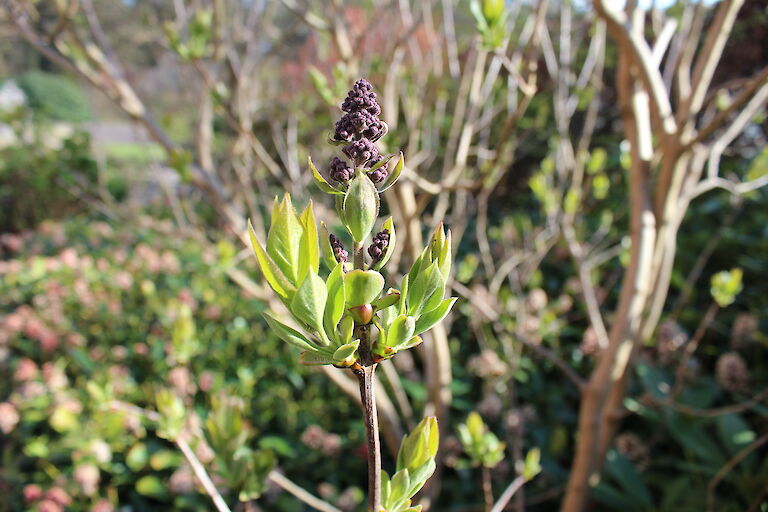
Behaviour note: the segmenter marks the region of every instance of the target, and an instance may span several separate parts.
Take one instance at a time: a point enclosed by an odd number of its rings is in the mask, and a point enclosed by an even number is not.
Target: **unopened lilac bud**
[[[374,115],[367,111],[359,111],[345,114],[337,121],[335,128],[334,138],[339,141],[350,141],[365,138],[375,141],[382,137],[387,131],[387,126]]]
[[[353,87],[349,92],[341,107],[344,112],[355,112],[366,111],[376,116],[380,115],[381,109],[376,100],[376,96],[370,83],[366,79],[361,79],[354,83]]]
[[[340,183],[344,183],[350,180],[353,175],[353,171],[347,162],[335,156],[331,161],[329,175],[331,179]]]
[[[387,169],[381,167],[373,171],[367,173],[372,182],[376,183],[376,184],[380,183],[384,181],[388,175]]]
[[[334,235],[330,233],[329,239],[331,247],[333,250],[334,256],[337,262],[344,262],[348,261],[349,256],[348,251],[345,250],[340,240]]]
[[[362,165],[367,162],[372,161],[377,161],[380,159],[378,150],[372,142],[366,138],[354,141],[343,148],[344,154],[354,161],[356,165]]]
[[[372,264],[377,263],[384,255],[389,244],[389,230],[385,229],[378,233],[373,237],[372,244],[368,248],[368,253],[372,259]]]

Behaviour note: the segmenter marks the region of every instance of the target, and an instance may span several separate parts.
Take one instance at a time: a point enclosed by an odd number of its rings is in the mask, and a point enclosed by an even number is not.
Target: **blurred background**
[[[399,441],[426,414],[438,416],[441,432],[438,472],[420,501],[432,511],[489,511],[483,481],[496,498],[514,481],[529,450],[540,449],[542,472],[516,493],[504,510],[556,511],[572,496],[577,510],[768,511],[768,333],[768,208],[767,179],[768,11],[763,0],[708,2],[627,2],[624,25],[588,2],[548,1],[272,0],[3,0],[0,10],[0,492],[0,510],[80,511],[211,510],[210,501],[170,435],[180,403],[187,440],[234,510],[297,512],[310,509],[280,485],[280,474],[344,512],[365,510],[365,438],[355,383],[344,370],[300,366],[297,351],[270,334],[260,314],[276,299],[262,281],[244,236],[248,216],[264,240],[273,196],[288,191],[301,207],[312,197],[318,219],[333,223],[332,203],[312,183],[307,156],[325,173],[333,150],[326,142],[347,91],[360,76],[373,83],[390,129],[383,152],[406,154],[402,181],[384,195],[383,211],[394,216],[400,242],[388,272],[394,279],[407,269],[441,219],[452,230],[455,256],[452,294],[460,298],[447,322],[429,333],[423,345],[381,365],[380,403],[385,468],[392,469]],[[474,410],[502,442],[503,457],[482,459],[456,432]],[[644,253],[640,220],[644,200],[656,218],[657,242]],[[650,90],[650,115],[632,102]],[[580,439],[591,417],[603,428]],[[654,249],[661,263],[641,271]],[[580,496],[578,482],[589,482],[589,496]],[[730,36],[721,48],[712,33]],[[671,118],[681,130],[664,131]]]

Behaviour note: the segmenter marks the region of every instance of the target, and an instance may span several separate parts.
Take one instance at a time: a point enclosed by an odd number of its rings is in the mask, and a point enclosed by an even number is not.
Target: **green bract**
[[[343,200],[342,207],[343,211],[342,216],[346,225],[356,244],[363,243],[370,233],[378,216],[380,203],[379,194],[374,184],[361,167],[355,171],[355,176],[351,181]]]

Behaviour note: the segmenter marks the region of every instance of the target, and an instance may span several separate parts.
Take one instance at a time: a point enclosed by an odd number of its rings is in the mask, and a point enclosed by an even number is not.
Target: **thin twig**
[[[494,501],[493,497],[491,476],[490,469],[483,464],[481,473],[482,477],[482,486],[484,501],[484,512],[491,512],[493,505]]]
[[[321,512],[341,512],[339,509],[308,492],[280,473],[274,470],[269,473],[268,478],[270,480],[287,492],[306,504]]]
[[[741,450],[728,461],[709,482],[707,490],[707,512],[714,512],[715,500],[714,490],[717,486],[727,475],[737,465],[745,458],[754,451],[759,448],[768,441],[768,433],[766,433]]]
[[[491,512],[502,512],[504,508],[516,493],[527,481],[524,476],[521,475],[516,477],[504,491],[496,503],[491,510]]]
[[[219,512],[232,512],[227,505],[203,466],[187,442],[179,437],[175,442],[191,466],[196,476],[203,486],[211,498]]]

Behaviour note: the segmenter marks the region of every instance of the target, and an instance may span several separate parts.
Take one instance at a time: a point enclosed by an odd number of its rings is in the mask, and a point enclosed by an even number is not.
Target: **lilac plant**
[[[375,143],[388,132],[388,126],[379,118],[381,110],[371,84],[362,78],[356,82],[341,106],[343,113],[328,139],[331,144],[341,146],[343,157],[337,156],[330,161],[326,180],[309,158],[309,165],[318,188],[334,197],[340,222],[346,228],[352,259],[342,239],[331,233],[322,221],[319,234],[311,202],[299,215],[287,193],[281,202],[276,199],[265,247],[260,243],[249,224],[251,240],[264,277],[286,306],[293,320],[292,326],[268,312],[264,315],[272,329],[281,339],[301,349],[301,362],[311,365],[331,365],[352,371],[359,381],[368,441],[369,512],[415,512],[421,510],[420,505],[412,506],[411,501],[434,471],[438,437],[436,419],[427,418],[403,441],[395,473],[391,478],[381,471],[381,458],[374,388],[375,368],[382,361],[423,342],[420,335],[442,320],[452,308],[456,298],[445,298],[445,289],[451,266],[451,234],[440,225],[425,248],[397,287],[385,287],[385,277],[379,272],[390,259],[396,246],[396,231],[392,217],[386,219],[371,238],[378,219],[382,193],[395,184],[404,168],[404,154],[382,156]],[[320,261],[327,267],[328,273],[321,272]]]

